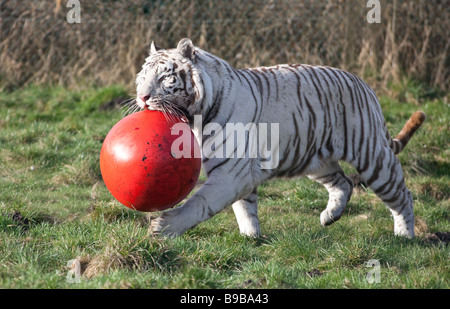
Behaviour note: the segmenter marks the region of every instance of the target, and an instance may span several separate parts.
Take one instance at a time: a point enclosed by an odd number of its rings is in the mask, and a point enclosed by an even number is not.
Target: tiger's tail
[[[423,123],[425,121],[426,117],[425,113],[421,111],[416,111],[418,112],[413,113],[410,119],[406,123],[400,132],[395,138],[391,140],[390,147],[394,152],[396,154],[400,153],[408,143],[410,139],[417,130]]]

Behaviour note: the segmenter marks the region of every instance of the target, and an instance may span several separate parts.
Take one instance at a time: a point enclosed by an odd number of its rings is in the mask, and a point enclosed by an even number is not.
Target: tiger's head
[[[197,106],[202,100],[204,93],[199,73],[195,65],[196,61],[195,48],[190,39],[182,39],[178,44],[177,48],[164,50],[156,47],[152,41],[150,50],[150,54],[146,59],[141,71],[137,74],[136,83],[136,104],[142,109],[157,110],[180,117],[185,117],[189,122],[197,110]]]

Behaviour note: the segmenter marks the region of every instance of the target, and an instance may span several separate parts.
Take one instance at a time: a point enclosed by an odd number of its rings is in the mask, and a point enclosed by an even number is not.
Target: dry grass
[[[85,158],[86,159],[81,159],[71,164],[66,164],[60,168],[60,171],[56,173],[52,179],[51,183],[55,185],[65,185],[74,184],[82,186],[91,184],[96,182],[98,177],[92,170],[89,164],[89,161]]]
[[[222,57],[238,67],[298,62],[329,65],[344,68],[364,76],[373,86],[380,81],[382,86],[405,75],[445,90],[449,82],[449,55],[450,40],[448,36],[450,16],[444,0],[420,1],[382,1],[381,24],[369,24],[366,20],[367,9],[364,1],[310,0],[294,1],[196,1],[192,0],[156,1],[135,0],[126,2],[93,0],[81,2],[81,24],[70,24],[65,20],[68,9],[62,0],[24,1],[2,0],[0,4],[0,82],[8,87],[32,83],[58,83],[72,86],[82,84],[125,84],[132,88],[134,77],[142,64],[152,40],[163,47],[173,47],[181,37],[190,37],[197,45]]]
[[[111,230],[107,238],[103,239],[102,250],[95,255],[90,255],[82,256],[78,258],[82,267],[81,271],[84,278],[92,278],[103,275],[115,270],[126,270],[143,272],[144,271],[166,271],[170,266],[169,264],[176,263],[176,258],[172,257],[168,258],[171,249],[160,239],[156,239],[149,234],[151,232],[145,230],[138,224],[126,222],[122,224],[124,229],[119,229]],[[170,258],[171,262],[167,263]]]

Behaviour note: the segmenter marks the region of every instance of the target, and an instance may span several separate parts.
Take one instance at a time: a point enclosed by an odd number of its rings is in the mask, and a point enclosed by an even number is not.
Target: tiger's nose
[[[146,96],[141,96],[140,98],[145,104],[147,102],[150,97],[150,95],[144,95]]]

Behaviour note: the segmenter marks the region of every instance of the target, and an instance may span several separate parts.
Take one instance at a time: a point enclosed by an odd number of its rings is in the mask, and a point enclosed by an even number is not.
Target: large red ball
[[[160,211],[174,206],[187,196],[195,186],[201,167],[201,160],[194,150],[198,145],[193,133],[189,130],[189,138],[183,137],[182,150],[184,154],[191,153],[182,157],[176,146],[173,150],[172,143],[183,135],[183,130],[174,135],[171,129],[174,124],[181,122],[181,119],[176,119],[172,116],[168,117],[162,112],[145,110],[130,115],[120,120],[110,131],[104,140],[100,155],[100,167],[103,179],[110,192],[119,202],[128,207],[140,211]],[[180,140],[175,144],[180,146]]]

